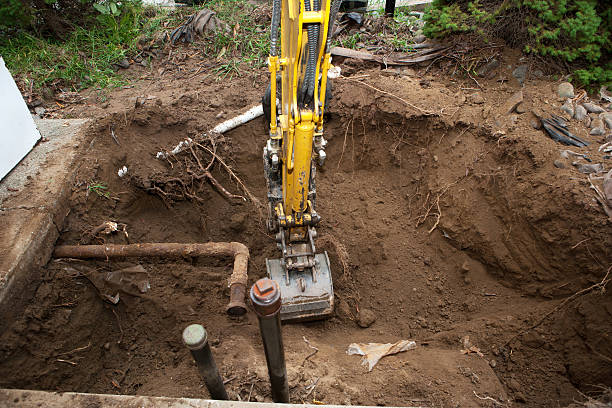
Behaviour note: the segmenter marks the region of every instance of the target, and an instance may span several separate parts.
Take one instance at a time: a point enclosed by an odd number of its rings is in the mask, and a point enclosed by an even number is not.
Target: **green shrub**
[[[612,57],[612,40],[611,36],[612,14],[612,5],[608,2],[599,2],[595,0],[507,0],[487,3],[487,7],[482,6],[478,1],[459,1],[435,0],[426,12],[424,34],[433,38],[443,38],[455,33],[477,32],[485,36],[497,36],[503,38],[512,45],[521,45],[525,52],[559,59],[571,64],[574,68],[573,79],[583,84],[605,83],[611,81],[612,69],[609,62]]]

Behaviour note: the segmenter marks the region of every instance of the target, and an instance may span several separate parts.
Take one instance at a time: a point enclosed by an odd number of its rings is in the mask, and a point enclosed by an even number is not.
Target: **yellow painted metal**
[[[293,167],[291,170],[286,165],[283,179],[285,188],[283,189],[285,209],[285,213],[305,213],[308,209],[308,196],[310,175],[312,154],[312,146],[314,131],[314,124],[311,119],[299,123],[295,128],[292,146],[292,151],[288,151],[287,154],[292,156],[293,160]]]
[[[314,101],[314,113],[315,119],[319,123],[318,117],[320,116],[319,105],[319,101],[325,100],[325,88],[327,77],[327,69],[324,69],[322,73],[322,81],[321,92],[319,95],[319,81],[318,81],[322,59],[326,48],[326,39],[327,39],[331,5],[331,0],[323,0],[321,11],[323,14],[323,18],[319,46],[319,54],[317,60],[315,75],[316,81],[315,80]],[[322,117],[320,122],[318,127],[322,126]],[[325,60],[323,64],[325,66]]]
[[[280,59],[270,57],[269,62],[271,77],[272,116],[271,121],[271,135],[277,125],[275,107],[276,93],[276,74],[280,71],[281,81],[281,113],[278,119],[279,134],[282,138],[282,172],[283,182],[282,186],[283,198],[282,207],[276,209],[277,216],[285,218],[284,225],[288,223],[296,226],[290,228],[289,237],[306,237],[304,223],[311,220],[310,212],[312,208],[308,200],[314,133],[322,131],[323,120],[319,103],[324,100],[330,56],[325,52],[331,0],[321,0],[321,11],[305,11],[305,0],[283,0],[281,11],[281,52]],[[298,85],[304,74],[307,39],[305,24],[321,24],[315,78],[322,76],[321,82],[315,80],[314,110],[300,108],[297,103]]]
[[[325,18],[325,14],[323,12],[319,11],[305,11],[303,14],[302,22],[305,24],[310,23],[323,23],[323,19]]]
[[[276,117],[277,113],[276,104],[276,100],[277,86],[276,75],[279,65],[277,56],[270,56],[268,59],[268,63],[270,72],[271,80],[271,109],[270,130],[270,134],[276,135],[277,131],[277,121]]]

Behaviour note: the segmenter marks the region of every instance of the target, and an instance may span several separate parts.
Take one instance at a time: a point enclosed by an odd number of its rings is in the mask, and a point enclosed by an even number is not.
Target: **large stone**
[[[495,71],[499,66],[500,64],[498,60],[496,59],[492,59],[492,60],[485,64],[485,65],[478,69],[477,74],[478,76],[485,77],[489,78]]]
[[[609,129],[612,129],[612,112],[607,112],[600,114],[600,118],[605,124]]]
[[[528,65],[520,65],[514,70],[512,74],[517,80],[521,85],[523,85],[525,81],[528,69]]]
[[[567,99],[565,103],[561,106],[561,110],[565,112],[571,117],[575,116],[574,115],[574,108],[571,99]]]
[[[598,114],[604,112],[605,110],[601,107],[597,105],[590,103],[586,103],[586,102],[582,104],[589,113],[594,113]]]
[[[579,121],[583,121],[587,115],[587,111],[586,110],[582,105],[578,104],[575,109],[574,118]]]
[[[586,163],[574,162],[571,164],[577,168],[579,172],[586,174],[596,174],[604,171],[604,167],[603,164],[599,163]]]
[[[592,120],[591,125],[592,128],[589,134],[591,135],[598,136],[604,135],[605,133],[604,125],[602,120],[598,118]]]
[[[603,187],[603,192],[607,202],[608,206],[612,207],[612,170],[611,170],[604,176]]]
[[[559,83],[558,90],[559,97],[564,98],[573,98],[574,96],[574,88],[572,84],[568,82],[564,82],[560,84]]]
[[[503,106],[503,111],[507,114],[509,114],[513,112],[519,104],[523,102],[523,94],[522,90],[520,90],[515,93],[509,98],[506,101]]]

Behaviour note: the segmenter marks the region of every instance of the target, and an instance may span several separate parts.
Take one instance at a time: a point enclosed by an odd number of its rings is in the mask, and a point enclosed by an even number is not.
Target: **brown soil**
[[[529,112],[512,119],[499,108],[519,85],[482,80],[484,103],[470,103],[469,85],[422,73],[382,71],[345,60],[344,71],[367,76],[364,85],[350,79],[338,79],[326,133],[329,140],[328,161],[318,174],[319,247],[330,253],[337,303],[335,316],[325,321],[283,326],[292,401],[374,405],[496,406],[490,397],[505,405],[520,404],[536,407],[564,406],[603,385],[612,386],[612,297],[595,288],[562,304],[569,296],[602,280],[612,258],[611,227],[591,192],[585,177],[569,165],[562,169],[552,166],[563,148],[530,126]],[[201,259],[174,260],[144,259],[106,262],[51,260],[27,313],[0,336],[0,386],[66,391],[200,397],[208,394],[179,335],[188,324],[199,321],[209,330],[215,356],[233,399],[270,400],[265,362],[255,314],[232,320],[224,313],[231,260]],[[214,117],[223,110],[226,118],[257,102],[265,82],[265,73],[222,83],[209,79],[190,83],[162,80],[115,92],[107,109],[98,105],[74,109],[74,114],[96,116],[73,189],[68,217],[59,243],[81,243],[94,227],[107,220],[126,224],[130,242],[180,242],[241,241],[250,248],[249,283],[265,275],[264,258],[279,256],[274,241],[266,233],[254,203],[228,200],[209,184],[197,186],[199,200],[169,201],[143,189],[143,180],[159,179],[172,171],[168,163],[154,158],[156,151],[171,148],[186,137],[195,137],[222,119]],[[256,198],[266,200],[261,153],[267,134],[263,120],[256,120],[225,135],[221,153]],[[138,297],[121,292],[117,306],[100,299],[90,276],[139,263],[147,270],[151,290]],[[370,373],[345,351],[351,342],[392,342],[402,339],[417,339],[418,349],[384,358]],[[527,103],[545,111],[558,112],[552,83],[531,80],[523,90]],[[233,194],[245,194],[218,164],[212,174]],[[375,323],[362,329],[355,322],[365,308],[377,315]],[[95,182],[105,182],[110,199],[87,188]],[[464,336],[484,354],[462,354]],[[571,123],[573,132],[596,143],[579,124]],[[595,143],[587,149],[593,161],[602,161]],[[126,243],[124,234],[105,237],[105,242]],[[127,165],[129,177],[118,178],[117,169]],[[304,339],[320,350],[307,360],[312,351]],[[112,141],[111,126],[120,144]],[[251,88],[254,78],[261,88]]]

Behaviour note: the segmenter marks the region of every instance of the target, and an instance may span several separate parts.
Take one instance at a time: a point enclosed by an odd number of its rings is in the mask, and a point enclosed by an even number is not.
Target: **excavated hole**
[[[501,142],[485,130],[449,126],[438,120],[371,111],[370,117],[340,112],[328,124],[328,162],[318,173],[318,212],[323,216],[318,246],[330,252],[337,303],[335,316],[325,321],[283,326],[292,401],[374,405],[474,406],[480,403],[473,392],[500,400],[524,399],[532,406],[547,406],[551,400],[567,403],[592,384],[605,383],[612,375],[609,364],[589,354],[585,344],[596,347],[610,329],[610,321],[589,313],[600,300],[590,297],[538,328],[505,344],[514,335],[535,322],[547,298],[566,295],[574,286],[559,286],[568,280],[581,287],[580,275],[598,267],[586,254],[574,254],[571,262],[558,253],[565,242],[550,242],[541,233],[541,228],[530,224],[535,207],[533,195],[523,194],[512,181],[531,177],[532,165],[522,148]],[[24,316],[0,337],[0,387],[86,392],[198,397],[208,397],[180,334],[183,328],[194,321],[205,325],[231,398],[255,401],[271,400],[257,321],[253,313],[234,321],[223,313],[228,299],[226,280],[231,270],[231,260],[201,259],[175,260],[145,259],[102,262],[53,260],[45,267],[45,276]],[[239,241],[248,245],[252,254],[249,266],[250,283],[265,275],[264,258],[279,256],[273,240],[265,234],[254,205],[229,201],[207,184],[199,192],[200,201],[166,202],[142,189],[142,180],[169,172],[167,164],[152,157],[157,152],[203,130],[180,118],[180,107],[169,111],[159,106],[139,111],[130,124],[117,131],[130,146],[100,143],[88,152],[78,173],[69,214],[59,243],[79,243],[91,228],[108,219],[127,224],[130,242],[182,242]],[[255,121],[228,134],[221,152],[256,197],[266,199],[260,152],[267,134],[261,121]],[[116,307],[102,300],[88,276],[138,264],[146,268],[151,289],[145,296],[132,296],[122,292]],[[345,355],[351,342],[392,342],[402,339],[420,340],[418,349],[383,359],[368,375],[357,357]],[[104,180],[114,200],[87,193],[87,184]],[[243,193],[220,167],[212,173],[231,193]],[[464,336],[484,354],[462,354]],[[116,178],[116,169],[128,165],[133,182]],[[105,242],[126,243],[121,235],[107,237]],[[100,123],[96,137],[103,138],[107,123]],[[377,318],[368,328],[365,319],[369,312]],[[308,358],[313,351],[304,338],[319,350]]]

